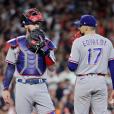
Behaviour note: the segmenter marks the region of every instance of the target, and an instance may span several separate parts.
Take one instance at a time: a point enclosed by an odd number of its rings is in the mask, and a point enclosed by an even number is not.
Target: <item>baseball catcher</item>
[[[4,89],[3,94],[4,101],[9,104],[10,98],[9,86],[13,77],[15,71],[16,81],[16,91],[15,95],[16,109],[17,114],[31,114],[31,113],[33,109],[33,105],[37,110],[38,114],[55,114],[54,107],[47,89],[46,82],[47,73],[47,69],[53,71],[55,67],[55,62],[54,51],[55,47],[52,41],[49,40],[46,36],[44,32],[41,28],[41,24],[45,21],[44,20],[43,16],[37,9],[33,8],[28,10],[22,15],[22,25],[25,29],[26,30],[26,34],[22,36],[19,36],[7,42],[11,45],[10,46],[6,58],[7,66],[3,82]]]

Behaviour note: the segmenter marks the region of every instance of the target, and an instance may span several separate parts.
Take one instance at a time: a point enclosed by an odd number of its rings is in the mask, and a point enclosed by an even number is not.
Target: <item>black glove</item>
[[[38,53],[42,55],[43,56],[48,55],[46,54],[50,53],[50,48],[46,45],[46,41],[45,44],[45,45],[39,49]]]
[[[56,49],[56,48],[52,41],[48,39],[45,39],[44,43],[46,44],[39,49],[39,54],[44,55],[46,55],[50,53],[50,51]]]
[[[44,32],[38,29],[33,29],[35,30],[31,31],[27,39],[29,44],[29,48],[32,52],[37,53],[38,53],[41,48],[45,46],[45,37]]]

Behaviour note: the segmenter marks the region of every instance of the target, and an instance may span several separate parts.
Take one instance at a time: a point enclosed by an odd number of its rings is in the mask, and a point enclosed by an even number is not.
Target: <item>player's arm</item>
[[[113,88],[114,90],[114,58],[111,60],[109,60],[108,64],[111,76],[112,80]]]
[[[7,54],[6,58],[5,62],[6,60],[7,65],[4,77],[3,82],[4,89],[8,89],[11,81],[12,80],[15,69],[16,57],[16,52],[15,51],[17,47],[17,43],[16,39],[13,39],[7,42],[10,46],[10,47]]]
[[[14,72],[15,70],[16,56],[15,52],[15,48],[11,46],[8,51],[6,58],[6,60],[5,60],[7,64],[7,65],[4,76],[3,83],[4,90],[8,89],[7,90],[10,88],[9,87],[9,86],[13,77]]]
[[[16,56],[15,51],[16,45],[13,45],[15,44],[14,40],[15,41],[14,39],[13,44],[12,43],[11,41],[12,46],[11,44],[7,54],[6,59],[7,66],[6,69],[4,76],[3,83],[3,91],[2,95],[4,99],[4,100],[6,103],[10,103],[10,97],[9,86],[13,77],[14,72],[15,70]]]
[[[78,65],[79,64],[75,63],[68,61],[68,67],[70,71],[75,72],[73,71],[77,70]]]
[[[108,66],[110,71],[112,82],[113,88],[114,90],[114,50],[112,46],[109,59],[108,64]]]
[[[70,55],[68,62],[68,66],[69,70],[75,72],[73,71],[77,70],[79,58],[79,52],[78,43],[76,39],[73,43]]]
[[[110,102],[113,102],[114,104],[113,99],[114,101],[114,49],[112,45],[112,43],[110,44],[111,48],[109,56],[108,66],[109,68],[112,81],[113,90],[112,91],[110,98]]]
[[[11,97],[9,89],[9,86],[13,77],[13,76],[15,69],[15,65],[14,65],[10,63],[8,63],[7,66],[4,77],[3,82],[3,89],[2,96],[5,102],[6,103],[10,104]]]
[[[9,86],[13,77],[13,76],[15,69],[15,65],[10,63],[7,63],[6,71],[5,72],[3,82],[4,90],[8,90],[9,88]]]
[[[56,48],[52,41],[51,41],[48,39],[46,39],[46,43],[44,47],[42,47],[39,51],[40,55],[41,53],[43,57],[44,55],[46,65],[47,67],[50,71],[54,71],[55,69],[55,58],[54,51]]]

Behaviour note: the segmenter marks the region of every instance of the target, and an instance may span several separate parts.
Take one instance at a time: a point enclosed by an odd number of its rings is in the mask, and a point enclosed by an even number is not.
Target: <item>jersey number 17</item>
[[[88,64],[92,65],[93,63],[93,65],[98,63],[99,60],[101,56],[102,50],[102,48],[92,48],[94,49],[89,48],[88,51]]]

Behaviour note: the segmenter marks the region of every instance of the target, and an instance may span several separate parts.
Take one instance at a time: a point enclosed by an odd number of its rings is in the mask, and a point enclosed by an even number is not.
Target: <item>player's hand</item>
[[[9,90],[3,90],[2,95],[3,98],[5,102],[6,103],[10,104],[11,97],[10,92]]]
[[[114,105],[114,90],[112,90],[111,95],[109,101],[110,104]]]

